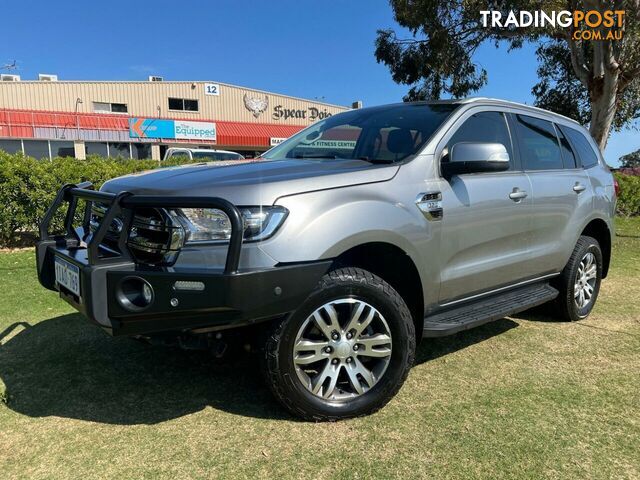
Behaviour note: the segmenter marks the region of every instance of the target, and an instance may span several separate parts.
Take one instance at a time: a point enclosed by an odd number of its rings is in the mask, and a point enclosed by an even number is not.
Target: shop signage
[[[278,145],[284,141],[286,140],[286,138],[276,137],[271,137],[270,140],[270,146],[274,146]]]
[[[274,107],[272,115],[273,120],[305,119],[313,121],[320,120],[330,117],[332,114],[325,109],[321,110],[315,107],[309,107],[306,109],[294,109],[286,108],[281,105],[278,105]]]
[[[245,108],[251,112],[256,119],[268,108],[269,102],[268,96],[265,95],[264,99],[257,97],[252,97],[244,93],[243,99],[245,106]]]
[[[356,145],[356,141],[340,140],[318,140],[306,146],[309,148],[324,148],[347,149],[354,149]]]
[[[194,122],[190,121],[136,118],[131,118],[129,121],[129,136],[132,138],[155,138],[205,140],[216,141],[216,124],[209,122]]]

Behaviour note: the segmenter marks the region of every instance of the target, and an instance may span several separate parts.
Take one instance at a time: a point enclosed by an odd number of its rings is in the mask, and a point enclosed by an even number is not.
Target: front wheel
[[[586,318],[594,307],[599,292],[603,268],[602,252],[597,240],[588,236],[581,236],[578,241],[568,262],[558,279],[559,294],[556,301],[561,319],[568,321],[574,321]]]
[[[309,420],[338,420],[372,413],[386,404],[397,392],[403,383],[414,360],[415,346],[414,324],[405,302],[393,288],[378,276],[359,268],[345,268],[332,271],[325,275],[314,292],[295,312],[278,323],[266,341],[263,368],[268,385],[279,401],[292,413]]]

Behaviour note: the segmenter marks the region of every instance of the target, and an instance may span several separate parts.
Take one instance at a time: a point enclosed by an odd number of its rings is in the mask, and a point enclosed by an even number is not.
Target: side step
[[[454,334],[461,331],[473,328],[504,317],[515,314],[555,299],[559,292],[548,284],[541,283],[516,289],[457,307],[425,318],[424,323],[423,337],[440,337]]]

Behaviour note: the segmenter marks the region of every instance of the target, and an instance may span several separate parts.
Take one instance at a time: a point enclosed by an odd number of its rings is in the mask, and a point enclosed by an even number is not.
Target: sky
[[[4,0],[1,10],[3,40],[0,44],[0,65],[16,59],[22,79],[36,79],[39,72],[57,74],[60,80],[146,80],[150,74],[163,76],[167,80],[211,80],[344,105],[360,99],[367,106],[399,101],[410,87],[393,83],[388,68],[375,62],[374,45],[377,29],[398,28],[393,19],[391,8],[386,0],[303,0],[243,1],[239,0],[134,2],[119,0],[98,1],[24,0],[19,2]],[[473,59],[488,71],[489,83],[474,95],[495,97],[532,104],[531,87],[537,82],[534,44],[513,52],[485,44]],[[640,132],[628,130],[611,135],[605,155],[608,164],[616,166],[620,156],[640,148]]]

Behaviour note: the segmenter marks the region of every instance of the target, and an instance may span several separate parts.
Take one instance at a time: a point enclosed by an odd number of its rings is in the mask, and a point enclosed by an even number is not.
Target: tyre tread
[[[571,294],[570,286],[574,280],[574,266],[579,262],[586,251],[591,245],[595,245],[600,250],[599,242],[595,238],[584,235],[579,237],[575,247],[565,267],[558,278],[559,295],[556,300],[556,304],[559,309],[559,318],[565,321],[570,322],[580,320],[573,315],[570,309],[574,301]]]

